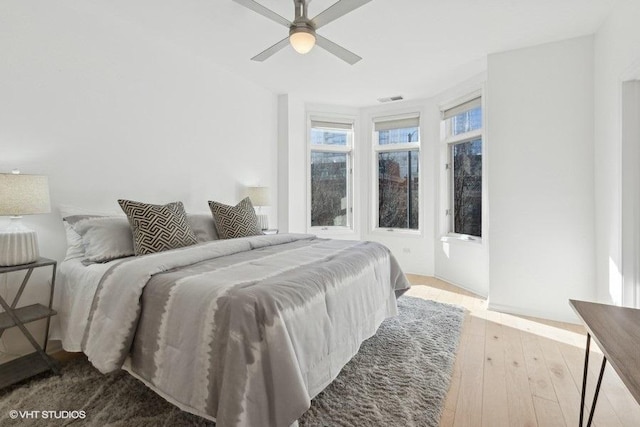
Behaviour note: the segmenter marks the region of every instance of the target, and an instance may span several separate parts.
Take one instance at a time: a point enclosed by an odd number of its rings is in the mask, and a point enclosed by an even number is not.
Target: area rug
[[[300,426],[437,426],[449,386],[465,311],[460,307],[404,296],[398,300],[399,316],[384,321],[376,335],[363,343],[358,353],[343,369],[335,381],[312,401],[311,407],[299,421]],[[214,426],[215,424],[177,409],[125,372],[103,376],[82,357],[62,365],[62,376],[37,377],[26,383],[0,391],[0,426],[63,426],[67,425],[127,427],[162,426]],[[41,411],[28,419],[26,411]],[[45,420],[43,411],[49,411]]]

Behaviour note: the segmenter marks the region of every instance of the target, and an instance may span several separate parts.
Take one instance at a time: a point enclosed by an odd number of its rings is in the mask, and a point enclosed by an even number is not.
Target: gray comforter
[[[131,371],[164,397],[186,410],[215,419],[218,426],[290,426],[310,407],[310,399],[324,389],[355,354],[363,341],[373,335],[383,320],[396,314],[395,290],[409,288],[407,280],[387,248],[377,243],[319,239],[313,236],[285,234],[213,242],[166,252],[123,260],[105,273],[96,292],[82,348],[94,366],[104,373],[119,370],[129,355]]]

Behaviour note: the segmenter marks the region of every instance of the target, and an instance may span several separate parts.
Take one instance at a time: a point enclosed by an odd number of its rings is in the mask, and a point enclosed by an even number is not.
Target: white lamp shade
[[[47,213],[51,212],[48,181],[46,176],[20,174],[0,174],[0,216],[18,216],[22,215]]]
[[[255,206],[269,206],[270,204],[269,191],[269,187],[247,187],[247,195],[251,200],[252,204]]]

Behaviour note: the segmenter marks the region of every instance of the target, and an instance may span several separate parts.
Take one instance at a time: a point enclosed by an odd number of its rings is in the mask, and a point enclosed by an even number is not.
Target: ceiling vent
[[[402,97],[404,96],[398,95],[394,96],[381,98],[378,98],[378,102],[383,103],[398,101],[405,99]]]

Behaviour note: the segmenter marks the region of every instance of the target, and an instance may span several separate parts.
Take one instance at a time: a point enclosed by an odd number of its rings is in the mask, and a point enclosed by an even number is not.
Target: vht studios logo
[[[80,411],[52,411],[54,410],[46,411],[34,410],[22,411],[12,410],[8,413],[11,419],[81,419],[85,419],[86,415],[86,412],[82,410]]]

